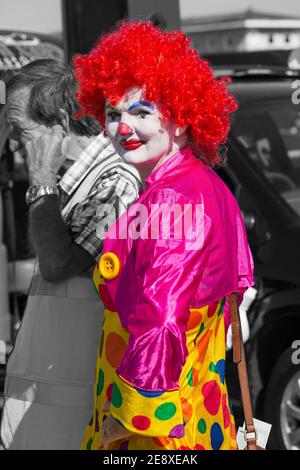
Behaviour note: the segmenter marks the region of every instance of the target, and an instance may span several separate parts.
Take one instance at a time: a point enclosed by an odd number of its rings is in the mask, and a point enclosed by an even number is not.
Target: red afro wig
[[[236,110],[237,104],[227,88],[228,79],[217,80],[207,62],[201,59],[196,51],[190,45],[190,41],[181,31],[163,32],[148,22],[123,22],[117,31],[103,36],[95,48],[88,54],[75,57],[74,62],[75,74],[80,87],[77,96],[80,107],[79,115],[89,115],[95,117],[105,129],[105,114],[104,109],[106,100],[115,105],[129,88],[136,87],[144,89],[146,99],[159,105],[161,111],[165,118],[172,116],[179,127],[187,127],[190,142],[206,164],[213,165],[220,163],[218,152],[219,146],[226,142],[230,124],[230,113]]]

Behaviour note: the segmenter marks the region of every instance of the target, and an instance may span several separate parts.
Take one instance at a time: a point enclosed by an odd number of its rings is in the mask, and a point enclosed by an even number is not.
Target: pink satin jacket
[[[120,267],[118,276],[106,281],[104,300],[107,305],[118,312],[122,325],[129,333],[129,342],[117,373],[126,381],[136,387],[152,390],[172,390],[178,388],[178,378],[186,357],[185,332],[190,309],[214,303],[234,291],[238,291],[241,299],[244,291],[253,284],[253,263],[240,210],[234,196],[213,169],[207,167],[195,156],[190,148],[186,147],[177,153],[150,174],[146,181],[146,187],[136,202],[115,223],[108,231],[102,254],[112,253],[119,259]],[[225,309],[225,324],[229,326],[228,305]]]

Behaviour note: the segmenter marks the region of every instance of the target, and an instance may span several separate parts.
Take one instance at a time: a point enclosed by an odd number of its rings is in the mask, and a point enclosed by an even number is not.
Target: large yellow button
[[[99,264],[99,270],[101,275],[106,279],[111,280],[118,276],[120,269],[120,262],[118,258],[115,254],[111,252],[107,252],[100,257]]]

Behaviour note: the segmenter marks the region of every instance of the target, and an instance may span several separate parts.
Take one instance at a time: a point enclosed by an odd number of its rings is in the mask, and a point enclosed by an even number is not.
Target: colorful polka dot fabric
[[[100,449],[100,429],[109,412],[128,429],[135,433],[129,438],[117,441],[110,445],[109,449],[135,450],[139,449],[158,450],[236,450],[236,435],[234,419],[230,409],[225,378],[225,337],[223,310],[225,298],[211,305],[191,309],[186,334],[187,357],[180,376],[178,389],[162,391],[145,390],[134,387],[119,376],[116,371],[122,360],[129,338],[128,332],[122,327],[118,313],[106,307],[96,369],[96,381],[94,393],[94,415],[87,429],[81,448],[87,450]],[[97,268],[94,274],[95,285],[105,303],[105,286]],[[111,401],[110,411],[103,412],[104,403]]]

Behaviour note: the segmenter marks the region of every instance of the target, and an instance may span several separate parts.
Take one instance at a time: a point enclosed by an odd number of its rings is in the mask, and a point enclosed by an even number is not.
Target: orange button
[[[111,252],[108,252],[103,254],[100,258],[99,263],[99,269],[100,273],[103,277],[105,279],[111,280],[118,276],[120,269],[120,262],[118,258],[115,254]]]

